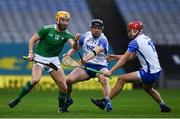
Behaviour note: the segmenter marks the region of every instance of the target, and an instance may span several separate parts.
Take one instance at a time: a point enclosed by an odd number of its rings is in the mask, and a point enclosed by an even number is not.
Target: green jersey
[[[39,34],[40,40],[35,50],[36,53],[42,56],[47,57],[51,57],[58,56],[62,50],[62,49],[67,41],[70,39],[73,39],[73,35],[69,32],[66,30],[67,31],[58,32],[56,29],[56,25],[48,25],[43,27],[37,32],[38,36]]]

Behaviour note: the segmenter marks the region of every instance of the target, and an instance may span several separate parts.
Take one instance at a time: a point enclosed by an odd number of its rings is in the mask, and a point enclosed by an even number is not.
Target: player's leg
[[[129,73],[122,75],[119,76],[117,81],[115,85],[112,89],[111,92],[108,97],[109,97],[110,100],[112,100],[115,96],[121,92],[125,83],[131,83],[140,81],[140,79],[137,74],[137,71],[131,73]],[[105,99],[100,99],[102,100],[97,99],[93,99],[93,103],[97,106],[102,109],[104,109],[106,105],[105,104]]]
[[[164,102],[162,98],[161,97],[160,93],[156,90],[153,88],[153,84],[143,84],[143,88],[147,94],[148,93],[160,106],[161,110],[161,112],[170,112],[171,110]]]
[[[96,74],[96,75],[99,80],[100,84],[101,84],[104,96],[104,101],[106,109],[107,112],[108,110],[108,112],[112,110],[112,107],[111,102],[108,96],[110,94],[111,88],[109,84],[109,80],[111,80],[107,77],[104,77],[104,76],[100,74]],[[108,69],[107,68],[103,68],[99,71],[105,72],[104,73],[108,71]],[[95,103],[93,99],[90,100],[94,103]],[[99,107],[102,109],[104,109],[104,107]]]
[[[70,96],[72,92],[72,85],[75,83],[80,82],[86,80],[88,80],[90,77],[89,76],[84,69],[80,68],[77,68],[75,69],[70,73],[66,79],[67,84],[68,88],[68,95]]]
[[[63,104],[64,104],[67,93],[67,88],[65,76],[63,69],[60,67],[58,70],[58,71],[53,70],[50,72],[49,73],[52,78],[56,84],[59,90],[59,94],[58,98],[59,108],[62,108]]]
[[[137,75],[137,71],[133,72],[122,75],[119,76],[117,81],[115,85],[111,91],[110,95],[109,96],[110,99],[112,99],[121,92],[125,83],[132,83],[140,81],[140,79]]]
[[[43,69],[42,68],[39,64],[33,64],[32,71],[32,79],[29,81],[27,83],[23,88],[18,96],[13,100],[9,103],[9,106],[12,108],[16,106],[26,94],[30,92],[34,85],[35,85],[39,82],[42,72]]]
[[[140,76],[143,83],[143,88],[158,104],[160,104],[161,112],[170,112],[171,110],[169,107],[164,104],[164,102],[161,97],[159,92],[153,88],[153,83],[157,80],[158,80],[160,75],[160,71],[155,73],[151,73],[153,74],[144,71],[142,68],[139,72],[139,78]]]
[[[61,109],[59,110],[62,112],[66,111],[67,109],[73,102],[71,95],[72,91],[72,86],[74,83],[86,80],[90,79],[89,78],[89,76],[84,69],[80,68],[77,68],[75,69],[70,73],[66,79],[66,81],[68,88],[66,100]]]
[[[109,80],[111,80],[107,77],[105,77],[101,74],[96,74],[96,75],[99,80],[100,84],[101,84],[104,96],[105,97],[106,97],[110,94],[111,88],[109,84]],[[105,73],[106,72],[109,70],[106,68],[102,68],[100,71]]]
[[[152,87],[153,84],[143,84],[143,88],[145,92],[149,94],[158,104],[162,103],[163,101],[158,91],[157,91],[153,88]]]

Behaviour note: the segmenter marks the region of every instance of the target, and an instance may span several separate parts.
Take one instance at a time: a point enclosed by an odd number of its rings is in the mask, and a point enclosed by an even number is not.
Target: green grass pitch
[[[52,91],[32,90],[27,96],[26,95],[18,106],[12,109],[8,107],[8,102],[12,99],[19,93],[20,89],[8,89],[4,90],[0,89],[0,118],[13,118],[11,117],[18,118],[66,118],[70,117],[75,118],[122,118],[120,117],[127,118],[137,118],[141,117],[148,118],[176,118],[180,117],[180,94],[179,90],[159,90],[166,103],[171,106],[173,112],[167,113],[160,113],[159,105],[154,102],[150,97],[141,90],[124,91],[112,100],[113,110],[112,112],[106,112],[105,110],[101,110],[92,104],[90,100],[91,97],[96,98],[101,98],[103,93],[99,90],[73,90],[73,95],[74,103],[69,109],[70,112],[66,113],[57,113],[57,95],[58,95],[57,91]]]

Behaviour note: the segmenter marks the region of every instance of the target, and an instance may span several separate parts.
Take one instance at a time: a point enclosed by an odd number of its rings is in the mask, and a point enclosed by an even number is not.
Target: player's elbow
[[[126,60],[121,60],[120,58],[120,66],[123,66],[126,62]]]
[[[71,86],[72,84],[72,82],[70,78],[67,78],[66,81],[67,86]]]

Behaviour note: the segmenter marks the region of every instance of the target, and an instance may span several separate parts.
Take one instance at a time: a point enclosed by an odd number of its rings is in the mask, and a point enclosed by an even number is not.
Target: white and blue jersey
[[[147,36],[143,34],[141,34],[138,36],[133,40],[129,43],[128,47],[128,51],[132,52],[136,52],[136,54],[139,60],[142,67],[142,68],[139,72],[141,76],[141,79],[145,82],[152,82],[158,78],[160,74],[161,68],[158,57],[155,47],[151,39]]]
[[[95,47],[98,46],[103,47],[101,48],[105,49],[98,54],[92,59],[88,61],[88,63],[97,64],[105,66],[109,65],[108,64],[106,59],[106,55],[108,51],[108,41],[106,37],[102,32],[100,36],[101,37],[96,38],[96,39],[93,37],[91,32],[89,31],[85,33],[86,34],[81,35],[79,42],[79,44],[82,48],[83,50],[83,54],[85,57],[88,53],[92,52]]]
[[[100,70],[104,68],[108,69],[107,68],[108,64],[106,59],[106,55],[108,51],[108,41],[104,34],[102,32],[101,34],[98,38],[94,38],[92,35],[91,31],[86,32],[85,34],[81,35],[79,42],[80,47],[82,47],[83,53],[84,58],[88,53],[92,52],[93,50],[96,46],[100,46],[100,47],[105,50],[103,50],[99,53],[92,59],[88,61],[85,65],[87,67],[88,67],[92,68],[96,70]],[[95,77],[96,75],[97,74],[91,71],[86,70],[86,73],[91,77]]]

